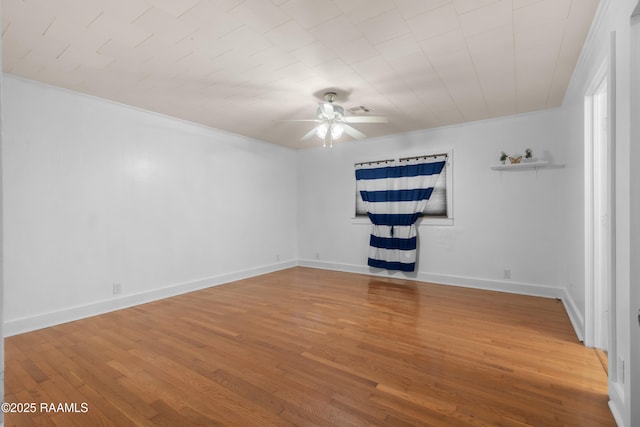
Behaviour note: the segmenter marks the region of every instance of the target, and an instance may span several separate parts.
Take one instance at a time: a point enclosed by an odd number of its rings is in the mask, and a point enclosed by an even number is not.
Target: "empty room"
[[[1,0],[2,63],[0,115],[1,153],[0,361],[2,382],[0,426],[640,426],[640,173],[633,163],[640,151],[640,1],[627,0]]]

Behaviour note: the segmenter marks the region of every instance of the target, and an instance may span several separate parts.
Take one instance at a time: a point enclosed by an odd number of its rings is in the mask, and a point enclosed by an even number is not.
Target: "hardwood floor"
[[[319,426],[615,426],[607,405],[607,380],[595,352],[579,344],[561,302],[555,300],[304,268],[294,268],[13,337],[6,339],[5,397],[8,403],[37,403],[35,414],[6,413],[5,426]],[[75,412],[45,412],[40,404],[76,403]]]
[[[600,362],[602,367],[607,375],[608,375],[608,356],[607,352],[601,349],[594,349],[594,350]]]

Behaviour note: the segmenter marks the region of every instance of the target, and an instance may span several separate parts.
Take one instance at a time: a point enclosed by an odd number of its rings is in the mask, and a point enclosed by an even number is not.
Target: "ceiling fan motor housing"
[[[330,103],[333,103],[337,95],[336,92],[326,92],[324,96],[325,96],[325,100]]]
[[[325,120],[341,120],[344,116],[344,108],[338,105],[332,104],[322,104],[318,107],[317,112],[318,118]]]

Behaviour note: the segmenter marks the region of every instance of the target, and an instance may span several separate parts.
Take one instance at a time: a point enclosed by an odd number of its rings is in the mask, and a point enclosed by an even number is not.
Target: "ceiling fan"
[[[337,94],[334,92],[327,92],[324,94],[325,102],[320,103],[317,109],[317,119],[289,120],[284,121],[305,122],[314,122],[319,124],[302,137],[301,140],[307,140],[313,137],[314,135],[323,140],[323,147],[333,147],[333,141],[339,139],[344,133],[356,139],[366,138],[365,134],[351,126],[350,123],[388,123],[387,117],[381,116],[345,116],[345,112],[343,107],[334,103]]]

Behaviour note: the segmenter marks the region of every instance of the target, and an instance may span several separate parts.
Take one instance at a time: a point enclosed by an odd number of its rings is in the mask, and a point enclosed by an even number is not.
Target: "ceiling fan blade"
[[[318,127],[315,127],[312,129],[306,134],[301,138],[301,141],[305,141],[311,138],[316,134],[317,128]]]
[[[388,119],[383,116],[347,116],[342,119],[348,123],[388,123]]]
[[[275,122],[321,122],[321,120],[317,119],[283,119],[279,120],[272,120]]]
[[[362,139],[366,137],[366,135],[358,130],[346,124],[342,124],[343,129],[345,133],[346,133],[353,138],[358,139]]]

